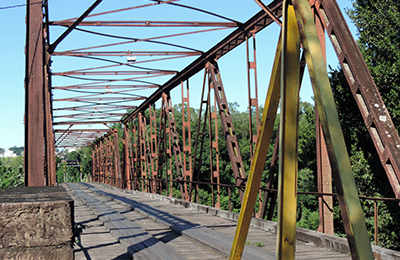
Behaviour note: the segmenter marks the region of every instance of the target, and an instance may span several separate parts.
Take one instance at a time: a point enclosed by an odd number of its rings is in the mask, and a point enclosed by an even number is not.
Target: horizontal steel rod
[[[62,90],[71,89],[115,89],[124,88],[143,89],[156,88],[160,86],[156,85],[86,85],[88,86],[82,85],[72,85],[68,86],[57,86],[52,88],[54,89],[58,89]]]
[[[123,100],[132,100],[130,101],[142,100],[146,98],[146,97],[108,97],[104,97],[102,98],[71,98],[55,99],[52,101],[63,101],[76,102],[95,101],[104,101],[108,100],[112,101]]]
[[[125,11],[147,7],[153,6],[161,4],[167,4],[173,2],[178,1],[180,0],[170,0],[168,1],[158,1],[155,3],[142,5],[130,7],[119,9],[108,11],[93,14],[86,16],[88,17],[92,17],[97,16],[114,13]],[[76,17],[74,18],[73,18],[62,20],[63,21],[72,21],[77,19],[80,17]]]
[[[104,109],[108,110],[113,109],[133,109],[137,107],[135,106],[103,106],[105,107],[97,106],[85,106],[83,107],[79,106],[77,107],[70,107],[56,108],[52,110],[55,111],[63,111],[68,110],[77,111],[100,110],[104,111]]]
[[[239,25],[235,22],[212,22],[190,21],[83,21],[79,23],[79,26],[118,26],[141,27],[236,27]],[[76,22],[69,21],[50,21],[48,25],[57,25],[70,26]]]
[[[76,72],[70,71],[72,72],[56,72],[51,74],[55,76],[62,75],[147,75],[152,74],[167,75],[179,73],[176,71],[100,71],[80,72]]]
[[[68,133],[80,132],[78,133],[93,132],[106,132],[109,130],[107,129],[68,129],[70,130],[66,129],[55,129],[54,132],[57,133],[70,132]]]
[[[200,55],[203,53],[196,51],[111,51],[105,52],[107,51],[101,52],[102,51],[84,52],[71,51],[67,51],[65,52],[55,52],[54,51],[53,56],[156,56],[177,55],[185,55],[189,56]]]
[[[54,122],[53,125],[66,125],[75,124],[73,125],[82,124],[105,124],[103,123],[116,124],[121,122],[119,121],[88,121],[73,121],[71,122]]]

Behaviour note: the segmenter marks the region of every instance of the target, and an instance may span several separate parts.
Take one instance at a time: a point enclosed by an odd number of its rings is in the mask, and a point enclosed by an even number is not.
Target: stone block
[[[62,186],[53,186],[49,187],[27,187],[9,188],[0,190],[0,259],[73,259],[73,252],[72,248],[73,238],[73,213],[74,206],[73,201]],[[72,258],[55,258],[49,257],[63,251],[66,256],[70,255],[72,249]]]

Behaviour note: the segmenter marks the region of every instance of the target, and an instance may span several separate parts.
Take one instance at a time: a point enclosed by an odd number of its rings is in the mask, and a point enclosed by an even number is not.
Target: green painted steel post
[[[294,259],[295,255],[296,225],[297,189],[297,178],[298,162],[297,158],[298,124],[299,92],[300,87],[299,83],[300,73],[300,38],[293,6],[284,1],[282,32],[282,64],[281,87],[281,113],[279,139],[279,155],[278,202],[278,221],[276,253],[277,259],[283,259],[287,260]]]
[[[325,137],[336,188],[339,198],[342,215],[344,220],[347,237],[353,259],[374,259],[367,231],[363,214],[358,195],[348,154],[346,148],[328,76],[311,10],[308,0],[292,0],[296,11],[296,16],[300,31],[304,50],[306,54],[306,61],[308,66],[316,102],[318,109],[321,123]]]

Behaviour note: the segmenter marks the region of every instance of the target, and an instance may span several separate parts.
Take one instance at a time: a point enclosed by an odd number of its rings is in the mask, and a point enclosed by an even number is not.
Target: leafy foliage
[[[389,110],[395,125],[399,131],[400,121],[400,76],[400,39],[399,35],[400,27],[400,0],[375,1],[371,0],[356,0],[353,5],[354,9],[349,11],[350,16],[358,29],[359,37],[358,43],[365,60],[388,110]]]
[[[70,152],[65,154],[63,159],[59,157],[56,158],[56,164],[57,170],[56,168],[57,183],[70,182],[78,182],[83,181],[90,175],[92,171],[92,167],[91,148],[82,148],[78,150]],[[73,167],[67,166],[66,161],[78,161],[80,166],[78,167]]]
[[[6,158],[1,158],[0,163],[0,187],[1,189],[11,187],[18,187],[23,186],[24,182],[23,163],[23,158],[21,155],[20,157]]]

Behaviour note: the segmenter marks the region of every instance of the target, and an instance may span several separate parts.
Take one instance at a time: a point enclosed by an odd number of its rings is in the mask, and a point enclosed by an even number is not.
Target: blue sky
[[[0,9],[0,30],[2,37],[0,44],[0,75],[1,79],[0,88],[0,106],[1,110],[0,117],[1,122],[0,133],[0,147],[7,149],[15,145],[24,146],[24,127],[23,123],[24,109],[24,66],[25,58],[24,54],[25,40],[25,7]],[[238,63],[236,57],[245,57],[245,50],[244,45],[238,47],[226,56],[219,60],[219,64],[223,81],[227,92],[228,102],[237,101],[240,105],[240,110],[246,110],[247,94],[239,91],[229,91],[230,86],[241,84],[246,84],[246,76],[245,61]],[[257,41],[257,56],[259,83],[259,102],[264,103],[266,88],[269,78],[269,70],[276,46],[279,29],[279,25],[272,25],[256,35]],[[61,16],[66,8],[78,17],[94,0],[81,0],[82,5],[65,7],[66,1],[56,0],[49,0],[50,7],[54,12],[55,17]],[[240,21],[245,21],[247,17],[260,9],[253,1],[249,0],[248,11],[244,11],[241,5],[230,4],[228,13]],[[190,98],[191,106],[198,107],[203,75],[199,72],[190,82],[191,89]],[[311,102],[312,91],[306,74],[301,93],[301,100]],[[328,40],[327,47],[328,64],[335,68],[339,65]],[[13,6],[19,4],[24,4],[24,1],[10,0],[0,0],[0,7]],[[342,10],[351,7],[351,0],[337,0]],[[180,102],[180,90],[174,90],[172,94],[172,100],[175,104]],[[105,9],[109,3],[118,3],[118,1],[103,0]],[[353,25],[349,24],[354,37],[356,31]],[[183,0],[182,3],[190,3],[190,0]]]

